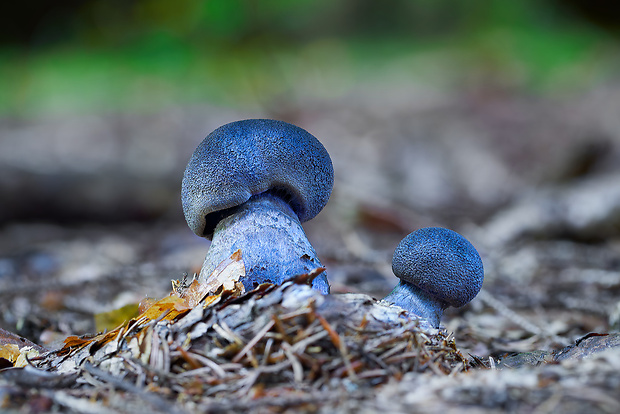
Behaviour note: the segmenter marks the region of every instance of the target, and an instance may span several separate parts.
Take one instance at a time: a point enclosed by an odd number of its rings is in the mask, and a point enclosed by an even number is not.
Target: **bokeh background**
[[[182,172],[196,145],[215,127],[242,118],[268,117],[295,123],[317,136],[330,152],[337,177],[332,198],[323,212],[304,227],[327,268],[334,292],[363,292],[381,298],[397,283],[390,272],[391,253],[402,236],[428,224],[450,227],[467,236],[481,252],[487,269],[484,293],[466,308],[449,311],[445,321],[463,343],[482,355],[502,350],[559,346],[585,331],[617,329],[620,256],[620,6],[611,1],[552,1],[434,0],[377,2],[372,0],[261,1],[239,0],[63,0],[5,4],[0,41],[0,326],[44,343],[62,335],[94,331],[92,315],[168,291],[172,280],[199,270],[209,242],[194,236],[184,223],[179,195]]]

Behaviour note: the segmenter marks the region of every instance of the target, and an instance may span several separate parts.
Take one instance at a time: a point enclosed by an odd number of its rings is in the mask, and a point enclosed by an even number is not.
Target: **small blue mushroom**
[[[185,171],[182,183],[182,204],[187,223],[196,235],[213,240],[199,275],[199,280],[205,280],[219,264],[237,250],[241,250],[246,273],[243,283],[247,291],[264,282],[279,284],[296,275],[306,273],[322,266],[301,225],[316,216],[328,202],[333,185],[333,169],[330,157],[323,145],[312,135],[303,129],[285,122],[266,119],[250,119],[229,123],[215,130],[202,141],[193,154]],[[329,293],[329,285],[324,273],[313,280],[313,287],[325,294]]]
[[[392,268],[394,273],[400,280],[399,284],[383,299],[388,302],[397,305],[417,315],[427,319],[433,326],[438,327],[444,310],[449,306],[460,307],[471,301],[481,289],[484,276],[483,263],[478,253],[472,244],[461,235],[451,230],[438,227],[421,228],[407,236],[398,245],[393,255]]]

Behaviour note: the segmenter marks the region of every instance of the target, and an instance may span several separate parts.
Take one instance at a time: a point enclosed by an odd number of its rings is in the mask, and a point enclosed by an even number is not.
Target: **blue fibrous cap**
[[[318,215],[329,199],[333,185],[333,167],[327,151],[315,137],[303,129],[282,121],[263,119],[248,119],[227,124],[210,133],[199,145],[193,154],[185,171],[182,183],[182,204],[186,220],[189,226],[197,235],[210,237],[218,221],[206,218],[214,213],[235,207],[247,201],[251,196],[269,191],[279,195],[287,201],[302,223]]]
[[[431,295],[446,304],[455,307],[463,306],[474,298],[480,290],[482,286],[484,275],[482,260],[473,245],[461,235],[451,230],[437,227],[429,227],[420,229],[406,236],[399,244],[394,252],[392,266],[394,274],[403,281],[411,284]]]

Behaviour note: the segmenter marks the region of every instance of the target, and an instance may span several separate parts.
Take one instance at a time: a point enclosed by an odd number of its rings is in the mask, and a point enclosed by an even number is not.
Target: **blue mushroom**
[[[187,165],[182,182],[182,204],[187,224],[197,235],[212,240],[199,276],[199,280],[205,280],[221,262],[240,248],[247,275],[243,281],[246,291],[266,282],[278,284],[295,275],[306,273],[322,266],[301,225],[316,216],[328,202],[333,185],[333,167],[327,151],[315,137],[303,129],[285,122],[266,119],[250,119],[230,123],[220,127],[207,136],[198,146]],[[313,287],[325,294],[329,293],[329,285],[323,273],[313,280]]]
[[[438,227],[421,228],[407,236],[398,245],[393,255],[392,268],[394,273],[401,281],[384,299],[428,320],[433,326],[438,327],[444,310],[449,306],[460,307],[471,301],[481,289],[484,276],[483,263],[478,253],[472,244],[461,235],[451,230]]]

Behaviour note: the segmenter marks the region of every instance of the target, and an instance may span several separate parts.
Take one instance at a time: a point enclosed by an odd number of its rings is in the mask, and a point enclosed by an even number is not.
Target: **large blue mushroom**
[[[429,227],[420,229],[406,236],[398,245],[393,255],[392,268],[395,275],[400,279],[399,283],[383,300],[401,307],[428,320],[431,325],[438,327],[444,310],[449,306],[460,307],[471,301],[481,289],[484,276],[483,263],[477,251],[469,241],[459,234],[449,229],[437,227]]]
[[[316,216],[328,202],[333,185],[333,167],[327,151],[315,137],[303,129],[285,122],[266,119],[250,119],[230,123],[220,127],[207,136],[198,146],[187,165],[182,182],[182,204],[187,224],[197,235],[212,240],[199,276],[199,280],[205,280],[219,264],[240,248],[247,275],[242,281],[247,291],[264,282],[279,284],[296,275],[306,273],[322,266],[301,225]],[[329,293],[329,285],[323,272],[313,280],[313,287],[325,294]]]

